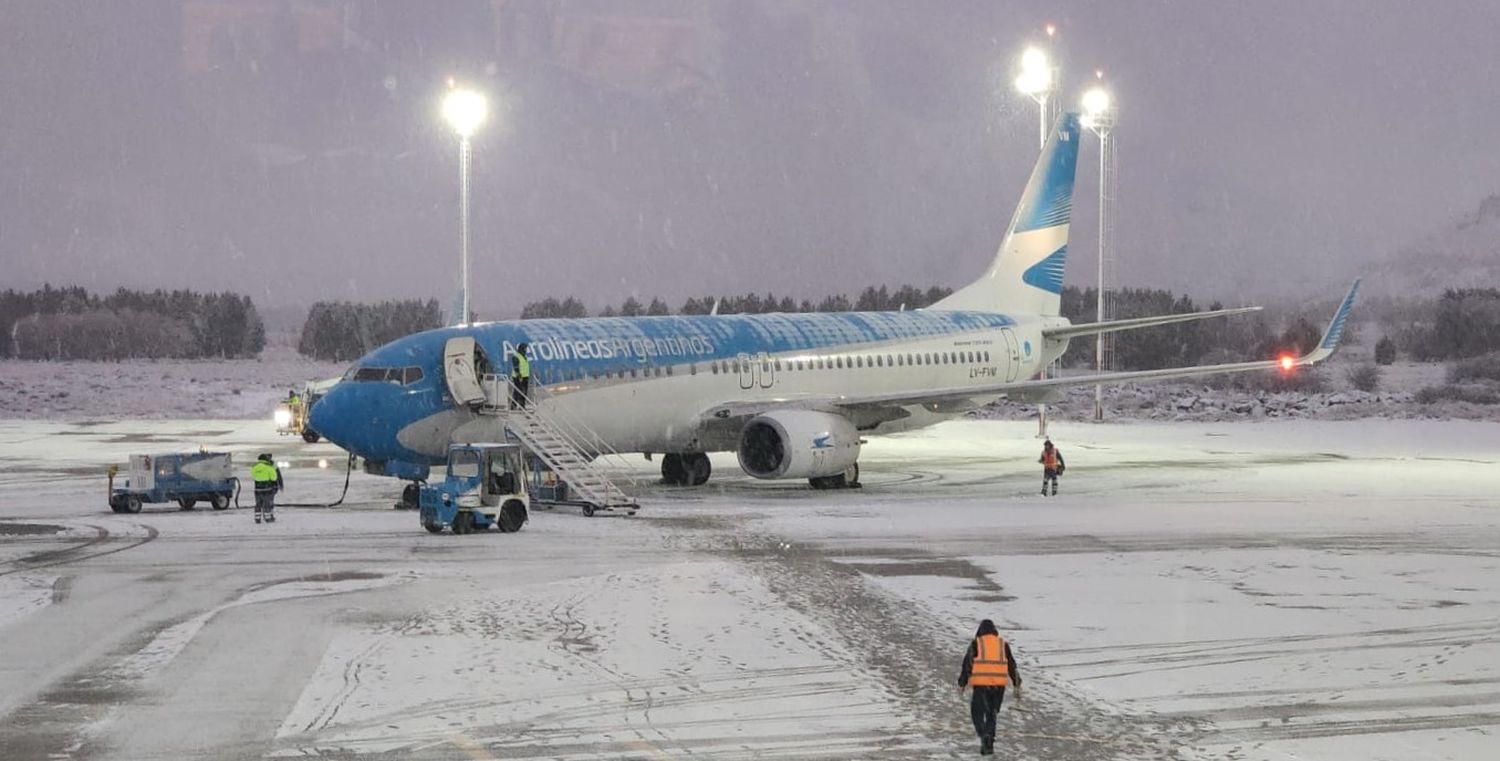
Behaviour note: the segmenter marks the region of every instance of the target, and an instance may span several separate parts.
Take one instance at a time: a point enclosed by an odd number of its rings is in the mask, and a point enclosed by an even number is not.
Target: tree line
[[[250,298],[239,294],[172,290],[140,291],[122,288],[102,297],[76,285],[57,289],[46,283],[41,290],[27,292],[7,290],[0,294],[0,357],[36,360],[109,360],[179,358],[241,358],[256,356],[265,346],[264,323]]]
[[[323,360],[344,362],[353,360],[386,343],[411,334],[443,326],[442,311],[436,299],[423,300],[398,300],[369,304],[359,304],[348,302],[318,302],[312,305],[302,328],[297,349],[303,355]]]

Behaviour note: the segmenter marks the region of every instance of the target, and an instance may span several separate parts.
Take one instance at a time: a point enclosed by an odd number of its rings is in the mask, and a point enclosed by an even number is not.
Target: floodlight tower
[[[1039,122],[1039,149],[1045,146],[1051,111],[1049,106],[1051,97],[1055,91],[1058,77],[1058,72],[1043,49],[1034,46],[1026,48],[1021,57],[1021,70],[1014,82],[1016,89],[1034,100],[1038,104]]]
[[[455,87],[451,79],[449,83],[450,90],[442,102],[442,116],[459,136],[460,180],[461,199],[460,205],[461,291],[461,315],[459,324],[468,325],[470,318],[469,267],[469,240],[471,145],[470,138],[485,120],[488,112],[488,102],[484,95],[476,91]]]
[[[1020,72],[1014,81],[1016,89],[1037,103],[1039,115],[1039,150],[1045,148],[1048,129],[1052,121],[1051,108],[1052,95],[1056,91],[1059,74],[1057,68],[1043,49],[1032,45],[1024,51],[1020,60]],[[1047,434],[1047,411],[1045,403],[1038,403],[1038,438],[1045,438]],[[1049,40],[1055,36],[1056,27],[1049,23],[1045,29]],[[1045,378],[1048,370],[1044,367],[1038,377]]]
[[[1085,93],[1082,100],[1083,112],[1082,124],[1097,136],[1100,142],[1099,160],[1098,243],[1098,271],[1096,320],[1102,323],[1105,319],[1105,290],[1106,258],[1113,232],[1113,204],[1115,196],[1115,171],[1114,142],[1110,138],[1117,121],[1117,109],[1109,92],[1103,86],[1096,86]],[[1096,371],[1102,374],[1106,367],[1105,355],[1106,335],[1100,332],[1096,337]],[[1094,417],[1096,421],[1103,420],[1102,385],[1096,383]],[[1096,76],[1102,78],[1102,72],[1096,72]]]

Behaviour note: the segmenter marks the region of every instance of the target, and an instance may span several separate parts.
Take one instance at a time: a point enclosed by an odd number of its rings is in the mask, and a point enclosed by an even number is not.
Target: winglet
[[[1314,364],[1324,360],[1333,355],[1337,348],[1350,313],[1354,304],[1361,280],[1356,279],[1338,308],[1316,349],[1299,359],[1297,364],[1302,365]]]

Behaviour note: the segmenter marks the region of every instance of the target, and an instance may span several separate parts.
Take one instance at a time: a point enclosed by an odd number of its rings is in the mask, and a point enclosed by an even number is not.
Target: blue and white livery
[[[487,399],[485,377],[506,374],[514,347],[530,344],[533,394],[542,413],[554,412],[593,430],[612,451],[663,453],[662,473],[671,483],[700,484],[709,478],[707,452],[736,451],[742,468],[753,477],[809,479],[816,486],[843,486],[856,481],[861,437],[931,425],[1004,396],[1043,402],[1063,386],[1273,369],[1276,360],[1038,380],[1041,369],[1064,353],[1070,338],[1251,311],[1256,307],[1075,325],[1059,316],[1080,132],[1077,114],[1065,114],[1057,123],[1031,176],[994,260],[981,277],[924,311],[684,316],[509,321],[449,327],[412,335],[379,348],[359,360],[340,383],[312,409],[311,424],[319,433],[366,460],[375,471],[418,480],[443,459],[450,442],[503,440],[502,418],[480,409]],[[1318,348],[1294,364],[1312,364],[1332,354],[1353,301],[1352,289]]]

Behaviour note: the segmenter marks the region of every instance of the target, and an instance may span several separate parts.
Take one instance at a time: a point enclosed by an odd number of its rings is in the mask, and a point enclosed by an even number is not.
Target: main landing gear
[[[860,488],[859,475],[859,467],[856,462],[843,472],[830,476],[809,478],[809,482],[813,489],[819,490],[853,488]]]
[[[662,456],[661,472],[664,482],[670,485],[687,486],[699,486],[707,482],[711,474],[711,464],[706,453],[669,453]]]

